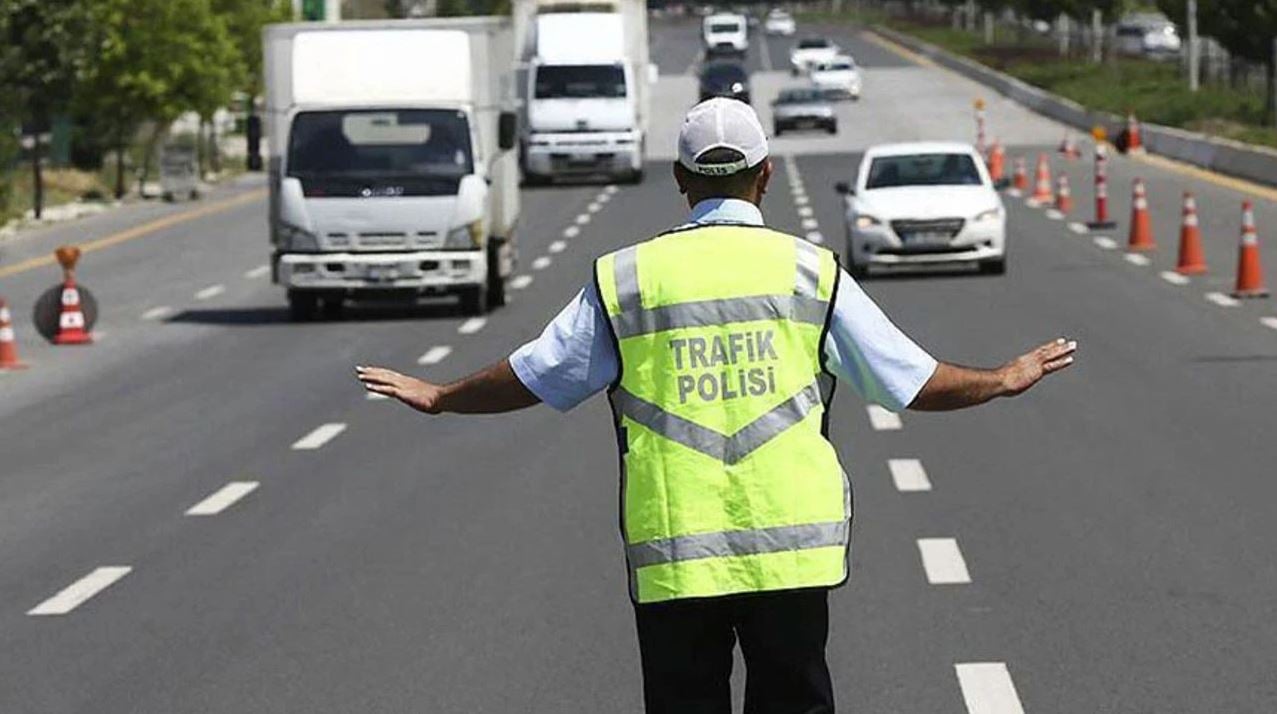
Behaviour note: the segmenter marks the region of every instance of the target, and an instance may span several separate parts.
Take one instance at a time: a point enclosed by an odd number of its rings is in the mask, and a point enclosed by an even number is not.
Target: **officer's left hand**
[[[431,414],[441,413],[440,404],[441,386],[384,368],[374,367],[356,366],[357,377],[368,391],[392,397],[417,410]]]

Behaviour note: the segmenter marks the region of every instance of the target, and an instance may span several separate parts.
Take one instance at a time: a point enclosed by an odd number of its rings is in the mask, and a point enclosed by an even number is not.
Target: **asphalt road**
[[[352,377],[354,363],[384,364],[446,380],[501,357],[532,336],[587,281],[593,257],[681,222],[683,211],[668,174],[668,150],[655,138],[647,182],[637,186],[571,185],[524,193],[522,288],[482,325],[457,316],[447,304],[414,310],[354,308],[340,322],[289,324],[280,291],[255,269],[266,262],[265,205],[257,179],[224,188],[198,205],[230,204],[191,218],[187,206],[142,205],[26,236],[3,247],[0,289],[17,308],[22,354],[33,366],[0,379],[0,712],[640,712],[637,654],[616,524],[616,463],[606,404],[600,397],[563,416],[543,406],[503,417],[425,419],[387,401],[368,401]],[[1129,180],[1147,179],[1160,249],[1140,266],[1067,226],[1088,216],[1084,163],[1068,164],[1080,209],[1059,221],[1008,197],[1011,268],[1005,278],[952,275],[869,280],[865,287],[907,332],[942,359],[990,366],[1059,333],[1082,342],[1079,365],[1024,397],[954,415],[902,415],[899,429],[880,428],[849,388],[835,402],[833,436],[856,486],[853,580],[834,596],[830,657],[845,712],[1252,712],[1277,710],[1277,627],[1272,417],[1277,398],[1277,333],[1259,320],[1277,314],[1273,300],[1223,306],[1203,296],[1229,288],[1242,190],[1149,161],[1120,158],[1113,163],[1114,214],[1124,219]],[[865,145],[898,138],[971,139],[970,102],[980,89],[841,28],[833,30],[866,68],[866,97],[847,111],[837,146],[786,136],[764,212],[775,227],[840,245],[842,208],[831,184],[850,177]],[[61,242],[99,239],[159,219],[169,224],[87,254],[80,276],[105,305],[98,345],[55,349],[37,343],[26,316],[38,292],[56,280],[54,268],[12,269]],[[678,115],[697,56],[695,26],[662,21],[653,28],[662,114]],[[1212,273],[1180,286],[1158,276],[1172,265],[1179,191],[1197,191]],[[989,96],[992,131],[1009,138],[1012,156],[1052,149],[1064,130]],[[762,85],[782,86],[787,39],[747,58]],[[1277,226],[1277,202],[1257,195],[1260,226]],[[54,595],[92,573],[82,602]],[[184,515],[214,493],[213,515]],[[1277,267],[1271,239],[1263,257]]]

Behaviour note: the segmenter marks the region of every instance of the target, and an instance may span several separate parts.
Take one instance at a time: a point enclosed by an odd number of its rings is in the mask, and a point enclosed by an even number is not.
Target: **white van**
[[[704,18],[702,32],[706,55],[727,54],[745,55],[748,47],[748,37],[747,20],[743,15],[730,13],[712,14]]]

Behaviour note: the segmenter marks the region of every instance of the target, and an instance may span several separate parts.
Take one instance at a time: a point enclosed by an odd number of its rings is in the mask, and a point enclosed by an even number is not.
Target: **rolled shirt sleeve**
[[[894,411],[900,411],[909,405],[936,370],[938,362],[893,324],[878,306],[848,274],[841,272],[825,346],[826,366],[839,380],[850,383],[862,398]]]
[[[608,387],[618,375],[618,360],[607,319],[594,285],[590,284],[576,295],[546,327],[540,336],[517,349],[509,358],[512,369],[523,384],[542,401],[559,411],[568,411],[586,399]]]

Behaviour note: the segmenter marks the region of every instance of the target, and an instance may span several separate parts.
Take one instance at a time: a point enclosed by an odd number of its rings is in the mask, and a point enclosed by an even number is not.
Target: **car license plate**
[[[926,246],[941,245],[947,245],[950,241],[950,237],[948,234],[939,232],[917,232],[904,236],[906,242],[912,245]]]
[[[376,282],[388,282],[397,279],[398,275],[397,267],[392,265],[368,265],[366,276],[368,280]]]
[[[573,165],[589,166],[595,164],[597,159],[596,155],[591,153],[576,153],[570,155],[568,158],[568,162]]]

